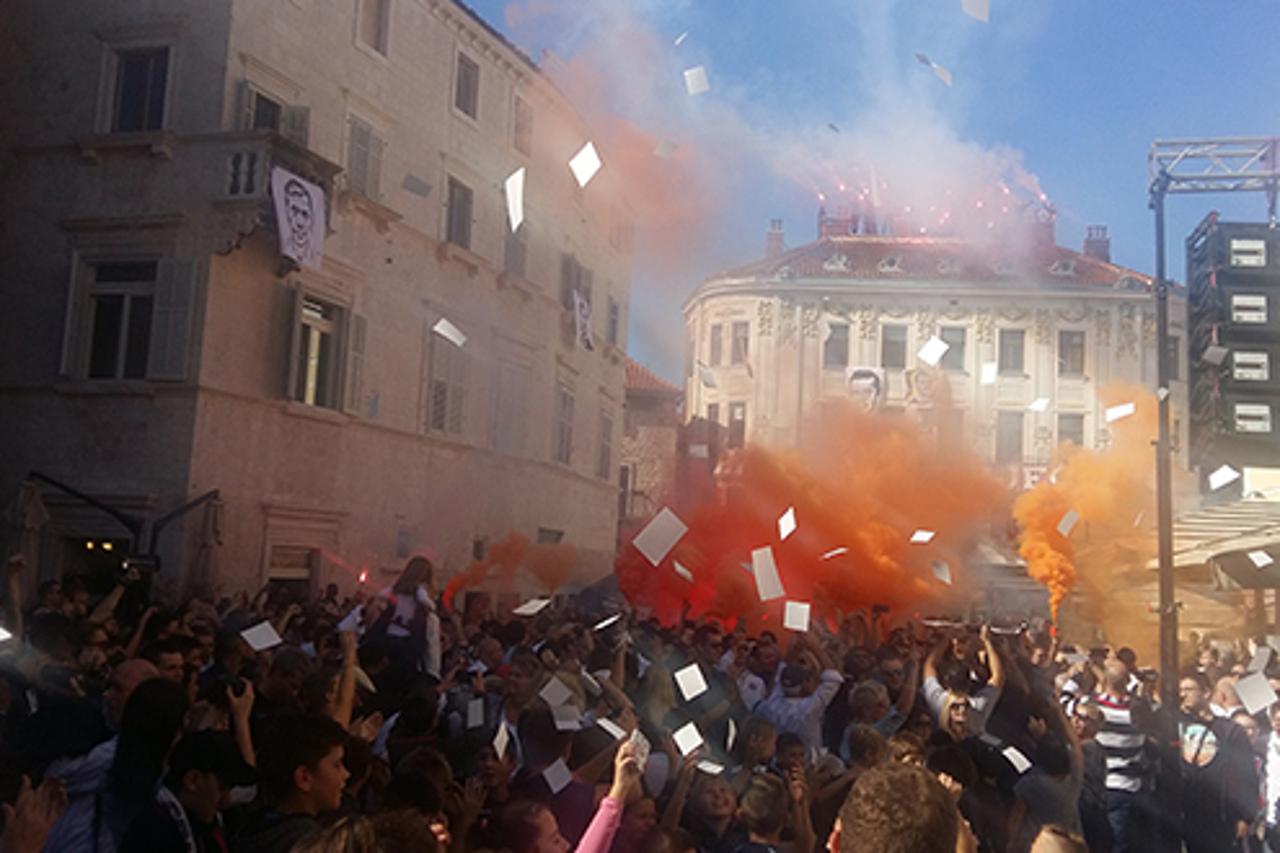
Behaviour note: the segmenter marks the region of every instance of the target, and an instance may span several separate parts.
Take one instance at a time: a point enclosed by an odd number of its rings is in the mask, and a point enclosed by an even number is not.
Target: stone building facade
[[[1097,448],[1109,440],[1099,389],[1113,382],[1137,383],[1154,390],[1156,373],[1154,305],[1149,277],[1111,264],[1105,229],[1092,229],[1085,253],[1062,248],[1053,241],[1052,220],[1039,222],[1014,251],[998,243],[978,244],[951,237],[859,234],[851,220],[821,216],[818,240],[786,251],[779,221],[770,226],[764,259],[707,278],[686,302],[685,416],[700,416],[726,427],[730,447],[748,440],[787,446],[803,445],[806,425],[825,401],[878,387],[881,411],[916,415],[936,429],[941,440],[962,442],[1005,470],[1015,488],[1032,484],[1044,471],[1054,449],[1062,440]],[[1173,434],[1178,440],[1185,417],[1185,301],[1177,294],[1171,300]],[[920,363],[917,352],[934,335],[950,345],[935,371]],[[952,405],[934,411],[941,390]],[[946,388],[931,388],[940,376]]]
[[[131,0],[99,4],[54,0],[11,8],[0,58],[0,91],[8,110],[0,167],[0,334],[10,343],[0,368],[0,493],[7,501],[34,470],[147,521],[215,488],[220,498],[167,527],[158,539],[162,586],[249,590],[270,579],[302,584],[352,580],[359,567],[391,575],[412,552],[433,552],[449,573],[510,532],[576,545],[583,582],[608,570],[616,533],[616,443],[623,405],[625,335],[632,239],[628,210],[607,165],[582,189],[567,165],[591,131],[539,69],[464,6],[452,0]],[[41,578],[100,567],[103,542],[118,553],[143,550],[109,515],[45,487],[49,521],[25,540]],[[281,257],[269,186],[276,165],[323,188],[328,224],[321,262],[314,270]],[[514,235],[508,227],[504,180],[524,166],[524,223]],[[591,302],[592,350],[578,344],[573,292]],[[467,335],[461,348],[431,330],[444,317]]]

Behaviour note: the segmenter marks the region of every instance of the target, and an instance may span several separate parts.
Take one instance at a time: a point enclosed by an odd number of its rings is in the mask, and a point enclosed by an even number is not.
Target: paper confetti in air
[[[522,604],[511,612],[516,615],[527,616],[531,616],[535,615],[552,603],[550,598],[534,598]]]
[[[941,561],[934,561],[932,564],[932,570],[935,577],[940,581],[946,584],[950,585],[952,581],[949,565],[945,562]]]
[[[523,198],[525,179],[525,167],[520,167],[506,179],[504,186],[509,225],[512,232],[517,231],[524,220],[524,209]]]
[[[1263,550],[1256,550],[1248,552],[1248,557],[1256,567],[1260,569],[1272,565],[1275,561],[1267,551]]]
[[[1240,478],[1240,472],[1228,465],[1224,464],[1209,475],[1208,482],[1210,489],[1215,491],[1222,488]]]
[[[678,144],[669,140],[661,140],[654,150],[654,155],[660,158],[665,159],[671,157],[679,148]]]
[[[983,385],[992,385],[996,383],[998,378],[998,362],[985,362],[981,365],[980,372],[980,383]]]
[[[990,0],[961,0],[961,7],[963,12],[973,18],[984,23],[989,23]]]
[[[10,640],[13,636],[11,632],[4,628],[0,626],[0,642],[4,642]]]
[[[1274,654],[1274,650],[1268,645],[1262,645],[1257,648],[1247,668],[1248,672],[1264,672]]]
[[[678,35],[673,42],[674,46],[680,46],[684,42],[688,35],[687,31]]]
[[[598,154],[592,142],[587,142],[574,156],[570,161],[569,165],[580,187],[585,187],[600,169],[602,164]]]
[[[255,651],[263,651],[282,644],[283,640],[269,621],[264,621],[241,631],[240,636]]]
[[[691,701],[706,691],[708,688],[699,666],[695,662],[673,673],[675,680],[685,701]]]
[[[1208,363],[1217,366],[1222,364],[1230,351],[1225,347],[1217,345],[1211,345],[1207,347],[1202,355],[1203,360]]]
[[[949,87],[953,86],[953,80],[951,72],[941,65],[934,63],[932,69],[936,77]]]
[[[690,583],[694,583],[694,577],[691,571],[677,561],[673,561],[674,565],[673,567],[676,574]]]
[[[733,747],[736,740],[737,729],[734,721],[732,718],[728,718],[728,727],[725,748],[726,752],[732,752]]]
[[[553,715],[557,731],[578,731],[580,727],[581,713],[575,705],[560,705],[552,708]]]
[[[465,334],[454,324],[446,318],[441,318],[433,327],[433,332],[448,340],[456,346],[461,347],[465,345],[467,338]]]
[[[784,596],[784,590],[777,569],[772,549],[768,547],[752,550],[752,570],[756,584],[759,597],[761,601],[767,601]]]
[[[633,540],[634,546],[655,566],[659,564],[687,531],[687,526],[668,508],[664,507]]]
[[[926,544],[932,541],[936,535],[934,531],[925,529],[917,529],[912,533],[909,541],[913,544]]]
[[[805,602],[786,601],[784,612],[784,628],[799,632],[808,632],[810,622],[810,604]]]
[[[700,771],[712,775],[718,775],[724,771],[724,766],[712,761],[706,760],[699,760],[696,764],[696,768]]]
[[[703,66],[699,65],[685,70],[683,73],[686,88],[689,95],[698,95],[706,92],[710,90],[710,86],[706,70]]]
[[[1030,411],[1040,413],[1047,411],[1051,402],[1048,397],[1039,397],[1026,407]]]
[[[1171,394],[1168,388],[1162,386],[1157,389],[1156,395],[1158,400],[1162,402]]]
[[[682,756],[686,756],[702,745],[704,741],[694,722],[689,722],[674,732],[672,736]]]
[[[600,717],[596,719],[597,725],[611,735],[616,741],[626,737],[626,732],[623,728],[607,717]]]
[[[572,781],[572,775],[563,759],[558,759],[554,763],[545,768],[542,774],[553,794],[557,794],[567,786]]]
[[[700,380],[705,387],[709,389],[717,389],[718,385],[714,371],[709,367],[705,365],[699,364],[698,368]]]
[[[1277,701],[1277,695],[1264,674],[1259,671],[1238,680],[1235,685],[1236,692],[1249,714],[1253,715],[1264,709],[1268,708]]]
[[[1110,407],[1105,410],[1105,422],[1110,423],[1135,414],[1136,409],[1136,405],[1132,402],[1129,402]]]
[[[789,507],[779,518],[777,522],[780,540],[786,540],[797,529],[796,515],[794,507]]]
[[[600,631],[605,629],[614,624],[622,618],[622,614],[618,613],[608,617],[600,621],[593,626],[593,631]]]
[[[567,686],[553,675],[538,694],[550,707],[554,708],[563,705],[571,699],[573,695]]]
[[[500,722],[495,733],[493,741],[493,745],[496,756],[500,759],[504,757],[510,736],[506,722]]]
[[[1079,513],[1073,509],[1069,509],[1060,519],[1057,526],[1057,531],[1064,537],[1069,537],[1072,531],[1080,519]]]
[[[947,343],[937,336],[932,336],[921,348],[917,354],[919,360],[931,366],[937,366],[937,365],[945,353],[950,347]]]
[[[1019,774],[1025,773],[1031,767],[1031,763],[1024,754],[1013,746],[1008,746],[1001,752]]]
[[[471,729],[480,727],[484,725],[485,711],[484,702],[484,698],[476,698],[469,701],[467,707],[467,714],[466,725],[467,729]]]
[[[845,547],[838,547],[832,549],[821,555],[821,559],[825,560],[840,556],[848,553],[848,549]]]

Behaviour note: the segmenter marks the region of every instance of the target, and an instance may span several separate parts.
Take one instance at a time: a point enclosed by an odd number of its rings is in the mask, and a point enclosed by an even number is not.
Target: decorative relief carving
[[[1037,343],[1043,345],[1048,345],[1052,343],[1053,323],[1051,313],[1045,309],[1040,309],[1035,312],[1033,323],[1034,335]]]
[[[818,306],[815,304],[809,304],[801,307],[800,312],[800,324],[801,336],[804,338],[816,338],[818,334],[818,324],[820,313]]]
[[[780,343],[789,344],[795,340],[796,332],[796,315],[797,305],[792,299],[784,297],[781,301],[778,318],[778,335]]]
[[[757,314],[756,329],[758,336],[765,337],[771,336],[773,331],[774,317],[774,302],[770,299],[761,299],[757,304]]]
[[[1104,451],[1110,448],[1112,437],[1110,430],[1106,428],[1100,428],[1096,434],[1094,444],[1094,449],[1098,451]]]
[[[1053,429],[1048,426],[1038,426],[1035,431],[1034,441],[1037,448],[1047,449],[1051,447],[1053,439]]]
[[[997,311],[998,317],[1003,320],[1011,322],[1019,322],[1027,318],[1030,314],[1027,310],[1016,308],[1002,308]]]
[[[1086,306],[1082,306],[1077,309],[1061,309],[1057,312],[1057,316],[1064,321],[1071,323],[1081,323],[1086,321],[1090,313],[1090,309]]]
[[[862,340],[873,340],[877,337],[879,312],[869,306],[860,306],[855,313],[859,331],[859,335]]]
[[[922,338],[928,338],[936,333],[937,325],[937,318],[935,312],[930,308],[920,308],[916,314],[916,325],[918,335]]]
[[[1141,329],[1142,343],[1144,348],[1150,348],[1156,346],[1157,335],[1156,322],[1154,314],[1149,312],[1143,312],[1141,320]]]
[[[994,342],[995,328],[995,323],[994,318],[988,309],[982,308],[977,315],[975,335],[976,341],[980,344],[990,344]]]
[[[969,318],[973,312],[967,306],[948,306],[940,312],[941,317],[948,320],[963,320]]]
[[[1117,356],[1136,356],[1138,336],[1135,327],[1135,307],[1130,304],[1122,304],[1119,309],[1119,314],[1117,338]]]
[[[1112,319],[1109,310],[1099,308],[1095,310],[1094,317],[1094,322],[1097,341],[1098,345],[1104,347],[1110,347],[1111,343]]]
[[[829,257],[823,264],[824,271],[831,272],[842,272],[846,273],[850,271],[849,259],[843,252],[837,252]]]

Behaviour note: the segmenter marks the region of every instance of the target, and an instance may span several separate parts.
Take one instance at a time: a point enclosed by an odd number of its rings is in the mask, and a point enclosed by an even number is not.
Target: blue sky
[[[790,246],[813,240],[817,202],[812,190],[777,166],[807,159],[829,163],[848,156],[860,132],[881,160],[896,138],[935,135],[958,154],[945,161],[961,172],[975,152],[993,151],[1032,172],[1059,212],[1058,243],[1078,249],[1087,223],[1109,225],[1114,261],[1149,273],[1153,267],[1152,218],[1146,203],[1146,155],[1152,139],[1280,134],[1280,1],[1194,2],[1184,0],[992,0],[989,25],[962,14],[959,0],[718,0],[634,0],[628,3],[474,0],[472,7],[536,59],[548,48],[558,56],[602,63],[601,85],[616,87],[609,106],[639,126],[726,156],[700,159],[696,167],[733,173],[706,177],[716,197],[696,248],[680,256],[678,264],[652,264],[641,250],[631,288],[630,354],[671,379],[679,377],[680,303],[706,274],[760,257],[768,219],[783,217]],[[1182,239],[1209,210],[1218,208],[1226,218],[1262,221],[1266,213],[1262,195],[1174,197],[1169,204],[1170,272],[1182,277]],[[707,67],[713,91],[692,99],[683,92],[679,69],[697,64]],[[919,151],[884,170],[936,180]],[[912,58],[918,50],[952,71],[954,86],[946,87]],[[662,56],[630,54],[631,34],[654,35]],[[840,137],[825,128],[828,121],[841,128]],[[679,47],[671,43],[683,31],[689,34]]]

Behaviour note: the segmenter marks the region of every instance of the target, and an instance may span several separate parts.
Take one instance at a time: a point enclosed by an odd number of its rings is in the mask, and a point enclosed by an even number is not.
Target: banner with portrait
[[[273,167],[271,174],[271,191],[279,236],[281,254],[293,260],[301,266],[318,269],[321,265],[326,224],[325,194],[322,188],[280,167]]]

